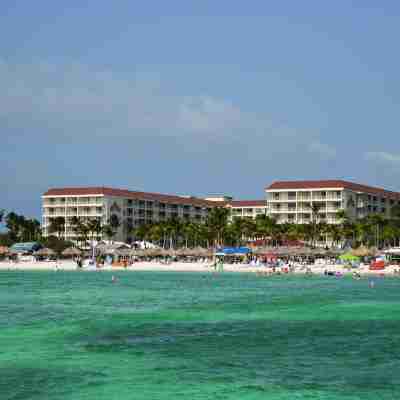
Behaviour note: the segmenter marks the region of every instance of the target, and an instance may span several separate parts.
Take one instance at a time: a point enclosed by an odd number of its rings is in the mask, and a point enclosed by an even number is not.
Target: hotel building
[[[317,221],[332,224],[340,222],[337,216],[338,210],[344,210],[349,217],[354,220],[373,214],[379,214],[386,217],[390,216],[391,207],[400,203],[400,193],[390,191],[379,188],[364,185],[340,180],[320,180],[318,181],[276,181],[266,188],[267,208],[267,215],[271,216],[279,223],[308,223],[312,221],[311,205],[315,203],[318,207]]]
[[[233,200],[225,205],[231,210],[230,215],[230,221],[236,218],[251,218],[255,219],[259,215],[265,215],[267,211],[267,205],[266,200]]]
[[[210,209],[215,206],[213,202],[198,198],[132,191],[102,187],[86,188],[61,188],[48,190],[42,197],[42,229],[44,237],[52,234],[49,230],[51,219],[57,217],[64,217],[66,222],[64,238],[73,241],[77,239],[76,235],[71,224],[73,216],[82,220],[99,219],[103,225],[108,223],[112,215],[117,217],[120,224],[113,240],[129,242],[133,240],[131,229],[145,223],[161,221],[176,218],[197,222],[204,222]]]
[[[42,232],[45,237],[55,234],[49,230],[52,218],[61,217],[65,218],[64,238],[73,241],[78,240],[72,225],[73,217],[77,217],[81,220],[97,219],[104,225],[108,223],[112,215],[117,218],[120,224],[114,236],[114,240],[128,242],[133,241],[132,229],[146,223],[162,221],[174,218],[179,218],[183,220],[204,223],[211,208],[216,207],[228,207],[231,211],[229,220],[239,217],[246,217],[255,218],[258,214],[266,214],[266,200],[235,201],[229,196],[215,196],[204,199],[190,196],[180,196],[141,192],[101,187],[88,187],[84,188],[56,188],[48,190],[42,197]],[[97,239],[103,239],[102,234]]]

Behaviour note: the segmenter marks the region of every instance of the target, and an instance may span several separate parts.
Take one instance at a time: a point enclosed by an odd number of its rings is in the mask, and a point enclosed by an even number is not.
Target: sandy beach
[[[210,263],[200,263],[174,262],[166,264],[154,261],[148,262],[140,261],[142,262],[136,262],[126,268],[118,266],[103,266],[100,268],[83,268],[82,271],[127,271],[131,272],[140,271],[195,272],[214,272],[214,266]],[[400,267],[394,265],[386,267],[383,271],[370,271],[368,265],[363,265],[356,269],[349,270],[342,265],[336,264],[314,264],[316,265],[296,266],[291,273],[300,274],[306,274],[308,269],[315,274],[324,274],[324,271],[339,272],[345,275],[351,275],[355,270],[362,275],[398,275],[398,271],[400,271]],[[78,271],[75,262],[70,260],[62,260],[57,262],[53,261],[17,262],[4,261],[0,262],[0,271],[9,270],[55,270]],[[223,269],[224,272],[253,273],[267,274],[272,273],[272,268],[263,266],[257,266],[246,264],[224,264]],[[284,267],[282,268],[277,268],[276,271],[284,272]]]

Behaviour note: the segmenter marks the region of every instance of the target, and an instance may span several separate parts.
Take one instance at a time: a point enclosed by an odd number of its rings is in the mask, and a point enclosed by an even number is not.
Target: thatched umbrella
[[[137,249],[139,250],[131,250],[131,256],[141,257],[146,256],[146,252],[142,249]]]
[[[4,255],[9,253],[10,251],[10,249],[6,246],[0,246],[0,255]]]
[[[43,248],[35,252],[34,253],[35,256],[48,256],[57,254],[55,252],[55,251],[49,248]]]
[[[130,256],[131,254],[131,249],[126,248],[122,248],[120,249],[115,249],[112,254],[116,255],[117,256]]]
[[[327,250],[326,250],[323,248],[314,248],[316,249],[311,249],[312,253],[311,254],[315,256],[321,255],[319,256],[325,256],[327,254]]]
[[[148,249],[144,249],[144,256],[148,256],[152,257],[161,255],[161,249],[154,248],[150,248]]]
[[[66,249],[62,252],[63,257],[64,256],[68,256],[72,257],[79,256],[82,254],[82,251],[77,248],[73,247],[70,247]]]
[[[201,255],[204,257],[209,257],[209,258],[214,256],[215,251],[211,248],[207,249],[204,249],[204,253]]]
[[[367,248],[366,246],[362,245],[361,246],[357,248],[352,250],[351,253],[352,255],[360,257],[368,256],[372,256],[376,254],[376,250],[372,248]]]

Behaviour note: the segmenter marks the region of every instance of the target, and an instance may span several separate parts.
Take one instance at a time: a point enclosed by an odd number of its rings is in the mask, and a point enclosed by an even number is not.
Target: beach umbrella
[[[206,257],[213,257],[214,253],[214,250],[212,249],[205,249],[203,256]]]
[[[376,254],[376,250],[372,248],[369,248],[363,245],[361,245],[361,246],[351,251],[351,253],[352,255],[361,257],[368,256],[372,256]]]
[[[161,249],[157,248],[149,248],[144,250],[144,255],[147,256],[153,257],[158,256],[160,256],[162,252],[161,253]]]
[[[181,248],[183,249],[178,249],[176,250],[174,255],[177,256],[189,256],[193,254],[193,249]]]
[[[117,256],[130,256],[131,254],[131,249],[125,248],[121,248],[119,249],[115,249],[112,254],[116,255]]]
[[[312,254],[316,256],[320,255],[321,256],[325,256],[327,254],[327,250],[326,250],[323,248],[317,248],[313,249],[310,250],[312,250]]]
[[[70,257],[78,256],[82,254],[82,251],[77,248],[73,247],[70,247],[66,249],[62,252],[63,257],[64,256],[72,256]]]
[[[34,253],[34,255],[39,256],[46,256],[55,255],[55,251],[49,248],[42,248]]]
[[[132,250],[131,253],[132,256],[140,257],[144,257],[146,254],[146,252],[144,250],[140,249],[136,250]]]
[[[6,246],[0,246],[0,255],[8,254],[10,251],[10,249]]]
[[[210,252],[210,250],[202,247],[200,246],[198,246],[193,249],[193,255],[196,256],[208,256],[208,255]]]

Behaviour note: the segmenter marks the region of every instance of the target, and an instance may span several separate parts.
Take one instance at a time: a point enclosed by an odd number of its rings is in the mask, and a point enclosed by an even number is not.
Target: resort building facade
[[[317,180],[315,181],[276,181],[265,189],[266,193],[267,214],[279,223],[310,223],[314,217],[318,221],[330,224],[335,224],[340,222],[337,214],[339,210],[344,210],[350,219],[359,219],[371,214],[378,214],[389,218],[391,209],[395,205],[400,204],[400,193],[390,191],[383,189],[341,180]],[[312,210],[313,204],[318,211],[314,216]]]
[[[73,241],[77,240],[72,224],[73,217],[77,217],[82,220],[98,219],[103,226],[108,223],[113,215],[119,221],[119,225],[114,236],[114,240],[128,242],[132,241],[132,229],[146,223],[155,222],[176,218],[197,222],[204,222],[210,209],[218,204],[200,198],[169,195],[141,192],[101,187],[89,187],[85,188],[57,188],[48,190],[42,197],[42,230],[45,237],[53,234],[49,229],[52,218],[65,217],[65,227],[64,238]],[[100,235],[97,239],[104,239]]]
[[[229,218],[231,222],[236,218],[251,218],[255,219],[259,215],[266,215],[267,211],[267,204],[266,200],[233,200],[225,205],[230,209],[230,216]]]
[[[108,224],[112,217],[118,221],[119,225],[115,232],[113,239],[117,241],[131,242],[134,238],[132,233],[132,229],[143,224],[168,220],[172,218],[177,218],[193,222],[204,223],[210,210],[214,207],[227,207],[231,210],[229,218],[231,222],[235,217],[244,217],[255,218],[258,214],[266,214],[266,200],[234,201],[231,196],[216,196],[203,199],[198,197],[169,195],[125,190],[103,187],[87,187],[85,188],[58,188],[50,189],[42,195],[42,232],[45,237],[56,234],[50,231],[51,220],[57,217],[63,217],[65,222],[63,237],[67,240],[74,241],[78,239],[73,227],[72,222],[75,216],[83,221],[98,219],[102,225]],[[97,239],[104,239],[102,233]]]

